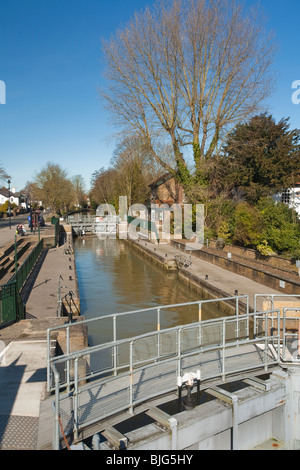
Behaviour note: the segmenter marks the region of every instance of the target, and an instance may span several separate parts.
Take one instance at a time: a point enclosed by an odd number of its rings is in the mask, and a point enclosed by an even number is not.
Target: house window
[[[290,204],[291,194],[289,189],[285,190],[284,190],[282,194],[281,201],[286,204]]]

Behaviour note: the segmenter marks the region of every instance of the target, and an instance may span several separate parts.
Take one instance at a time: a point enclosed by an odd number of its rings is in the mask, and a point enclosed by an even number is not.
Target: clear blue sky
[[[151,0],[3,0],[0,4],[0,79],[6,83],[6,105],[0,105],[0,162],[12,178],[12,185],[21,190],[28,181],[33,181],[35,174],[43,168],[48,161],[59,163],[69,176],[80,174],[84,177],[88,189],[92,173],[103,166],[108,167],[115,145],[111,137],[115,129],[108,124],[108,118],[97,96],[97,86],[101,84],[102,65],[100,38],[108,38],[120,25],[128,20],[134,11],[152,3]],[[283,117],[290,117],[291,128],[300,128],[300,106],[292,103],[292,82],[300,79],[300,62],[298,49],[300,42],[300,0],[260,0],[268,20],[268,28],[274,30],[279,48],[274,68],[277,78],[277,89],[268,101],[268,110],[277,121]]]

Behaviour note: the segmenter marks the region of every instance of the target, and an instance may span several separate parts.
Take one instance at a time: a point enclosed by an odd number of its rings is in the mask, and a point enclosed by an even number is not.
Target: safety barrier
[[[130,412],[140,403],[166,393],[176,390],[178,377],[192,371],[201,375],[201,381],[220,377],[224,381],[229,374],[234,374],[260,368],[266,371],[272,365],[277,365],[280,361],[280,332],[274,333],[270,325],[280,321],[280,310],[273,310],[208,320],[152,332],[142,335],[99,345],[50,359],[53,383],[51,388],[55,391],[55,439],[54,448],[58,445],[60,434],[57,419],[59,415],[65,434],[74,433],[75,438],[82,429],[94,423],[107,418],[116,413],[126,410]]]
[[[0,286],[0,326],[3,326],[12,322],[21,320],[25,318],[25,305],[21,298],[20,291],[32,270],[43,250],[43,238],[37,244],[7,284]]]
[[[181,314],[182,319],[182,323],[194,323],[202,320],[203,311],[208,308],[223,302],[232,307],[235,316],[240,315],[241,307],[242,302],[245,306],[247,314],[249,311],[249,299],[247,295],[238,295],[238,296],[219,298],[221,299],[212,299],[153,307],[125,312],[101,316],[79,322],[80,324],[88,327],[92,330],[103,331],[103,342],[116,341],[124,338],[124,325],[132,324],[127,336],[132,336],[133,332],[136,336],[156,330],[159,331],[164,328],[166,324],[170,324],[170,320],[176,315]],[[48,352],[47,381],[47,389],[51,392],[51,382],[52,382],[50,365],[52,341],[56,338],[58,333],[64,331],[66,340],[66,355],[71,349],[70,341],[72,329],[77,328],[79,323],[74,322],[47,329],[47,348]],[[190,322],[184,321],[188,309],[191,309]]]

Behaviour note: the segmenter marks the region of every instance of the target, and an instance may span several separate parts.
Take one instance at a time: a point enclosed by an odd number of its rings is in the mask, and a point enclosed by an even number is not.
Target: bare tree
[[[35,176],[35,188],[34,190],[35,198],[41,200],[45,206],[47,206],[58,213],[67,212],[74,200],[73,185],[67,175],[66,171],[61,168],[59,164],[48,162],[44,168]]]
[[[2,164],[0,162],[0,180],[4,180],[10,178],[10,177],[5,170],[3,166],[2,168]]]
[[[187,164],[187,154],[193,153],[194,176],[201,173],[205,162],[218,152],[227,134],[240,122],[258,110],[264,99],[270,94],[272,82],[270,72],[274,50],[271,36],[265,34],[263,17],[259,7],[245,10],[237,0],[172,0],[158,2],[154,8],[147,8],[140,13],[136,13],[129,23],[103,44],[108,89],[100,92],[114,117],[115,123],[128,133],[138,133],[156,160],[164,169],[174,174],[184,184],[191,183],[191,174]],[[156,151],[161,142],[171,144],[176,166],[171,165]]]
[[[71,178],[71,182],[73,186],[74,201],[74,205],[77,207],[83,206],[84,202],[85,192],[85,182],[83,177],[79,174],[80,175],[76,175]]]
[[[151,156],[141,140],[136,136],[131,136],[119,142],[115,150],[112,165],[116,172],[115,187],[116,193],[120,196],[126,196],[128,207],[136,203],[145,203],[149,189],[148,184],[155,176],[155,171]]]
[[[103,167],[100,169],[95,171],[92,175],[91,182],[91,187],[90,196],[93,205],[98,205],[103,203],[115,205],[116,201],[115,188],[115,181],[117,177],[117,173],[115,169],[110,168],[106,169]]]

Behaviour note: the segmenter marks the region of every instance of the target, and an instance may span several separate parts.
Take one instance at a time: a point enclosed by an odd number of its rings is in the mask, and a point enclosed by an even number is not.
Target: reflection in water
[[[200,300],[199,295],[179,281],[176,273],[168,273],[141,255],[124,241],[112,239],[100,239],[96,237],[83,239],[77,238],[74,244],[81,305],[81,314],[88,319],[111,314],[152,307],[189,302]],[[140,313],[118,319],[118,339],[145,333],[156,329],[157,311],[154,310],[150,312]],[[161,316],[160,329],[198,321],[198,305],[166,310],[161,310]],[[111,341],[111,322],[107,322],[107,326],[94,323],[89,327],[89,344],[91,345],[101,342]],[[202,320],[215,316],[220,316],[220,312],[205,306],[202,313]]]

